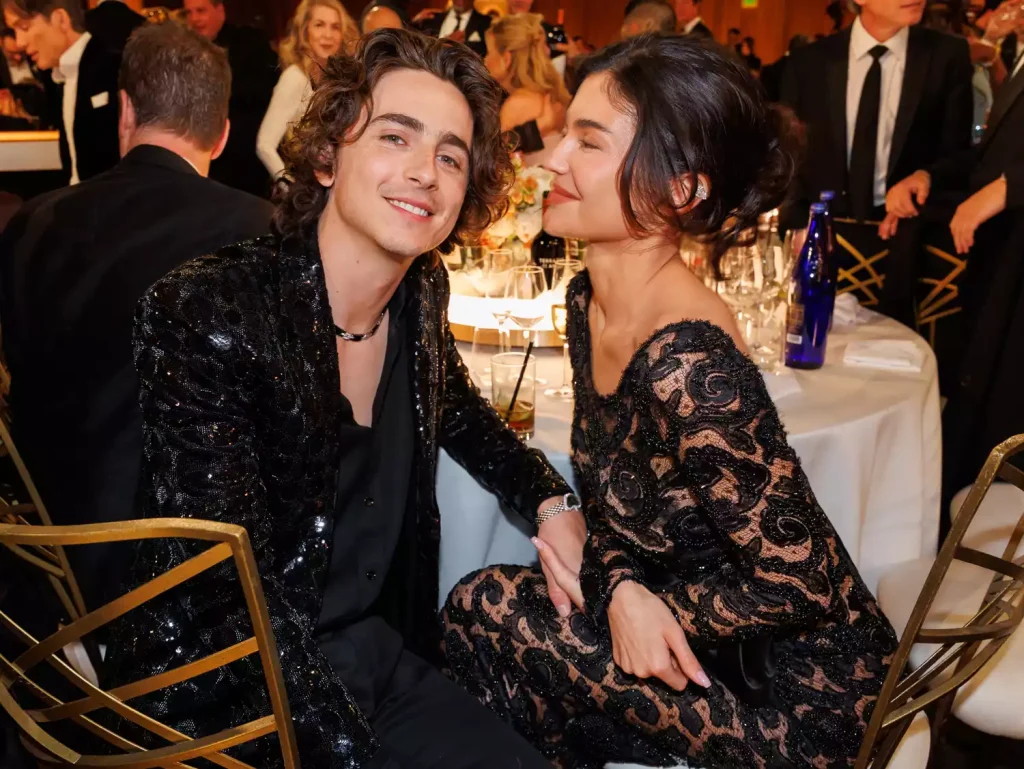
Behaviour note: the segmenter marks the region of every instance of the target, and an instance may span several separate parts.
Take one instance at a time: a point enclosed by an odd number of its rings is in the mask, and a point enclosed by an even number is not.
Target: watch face
[[[564,503],[567,508],[580,508],[581,504],[579,499],[574,493],[568,493],[564,498]]]

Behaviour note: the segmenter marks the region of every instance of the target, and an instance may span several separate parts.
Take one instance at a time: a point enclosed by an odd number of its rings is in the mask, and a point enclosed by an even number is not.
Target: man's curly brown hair
[[[363,134],[372,112],[372,90],[385,74],[400,69],[422,70],[456,86],[467,100],[474,120],[466,198],[452,233],[437,250],[448,254],[456,245],[470,242],[505,213],[508,193],[514,177],[509,146],[501,133],[499,112],[503,93],[478,56],[460,44],[428,37],[409,30],[382,29],[365,36],[352,56],[338,55],[329,59],[304,115],[294,127],[284,152],[291,184],[280,198],[274,225],[284,235],[297,235],[315,224],[326,207],[330,190],[319,183],[315,172],[334,173],[337,151]]]

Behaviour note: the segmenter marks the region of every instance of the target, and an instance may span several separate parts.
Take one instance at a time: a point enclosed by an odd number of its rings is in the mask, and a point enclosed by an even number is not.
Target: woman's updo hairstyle
[[[576,82],[581,84],[589,77],[606,71],[611,76],[610,97],[619,108],[635,117],[636,133],[619,172],[619,186],[625,220],[631,232],[638,237],[669,227],[681,234],[692,236],[712,246],[712,264],[716,271],[722,254],[739,241],[742,233],[756,225],[758,215],[781,205],[794,172],[795,144],[788,117],[768,102],[762,90],[740,61],[712,42],[691,37],[644,35],[613,44],[582,61]],[[689,197],[678,209],[673,202],[675,180],[690,178]],[[708,196],[683,214],[678,210],[695,201],[698,173],[709,180]]]

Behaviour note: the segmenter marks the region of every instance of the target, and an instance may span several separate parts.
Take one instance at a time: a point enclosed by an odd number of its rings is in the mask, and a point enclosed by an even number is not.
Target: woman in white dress
[[[562,78],[551,61],[542,15],[524,13],[504,17],[494,22],[486,33],[487,53],[484,64],[508,94],[500,113],[502,129],[506,131],[539,118],[549,106],[554,115],[553,128],[542,136],[546,150],[524,154],[524,163],[528,166],[541,165],[560,140],[570,96]]]
[[[345,45],[360,38],[358,26],[338,0],[302,0],[289,26],[289,33],[281,44],[279,54],[283,71],[276,86],[268,109],[257,136],[257,154],[275,181],[279,181],[285,170],[285,164],[279,153],[279,147],[290,126],[302,116],[323,66],[330,57],[340,52]]]

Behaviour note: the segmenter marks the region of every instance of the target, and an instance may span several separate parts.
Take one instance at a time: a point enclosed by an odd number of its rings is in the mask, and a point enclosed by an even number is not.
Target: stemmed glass
[[[514,266],[510,273],[505,295],[512,320],[524,333],[524,346],[528,345],[531,330],[547,316],[549,311],[544,301],[547,285],[543,269],[537,265]]]
[[[555,260],[552,266],[552,291],[555,301],[551,308],[551,317],[554,328],[563,344],[563,360],[562,383],[560,387],[546,390],[544,394],[549,397],[567,400],[574,398],[571,368],[567,338],[567,321],[566,294],[569,283],[575,275],[583,269],[583,263],[572,259]]]
[[[750,329],[753,323],[751,312],[759,302],[762,294],[763,282],[758,265],[760,254],[756,246],[740,246],[726,251],[720,262],[721,277],[718,283],[718,293],[734,312],[742,334],[749,344],[752,340]]]
[[[508,332],[503,326],[509,315],[509,310],[504,304],[504,297],[511,266],[511,251],[504,249],[491,249],[479,248],[465,254],[463,271],[475,291],[487,300],[487,304],[497,323],[499,353],[510,351],[505,342]],[[471,359],[476,362],[481,352],[480,336],[486,329],[475,323],[472,345]],[[486,367],[481,370],[481,384],[485,387],[489,385],[490,368]]]

